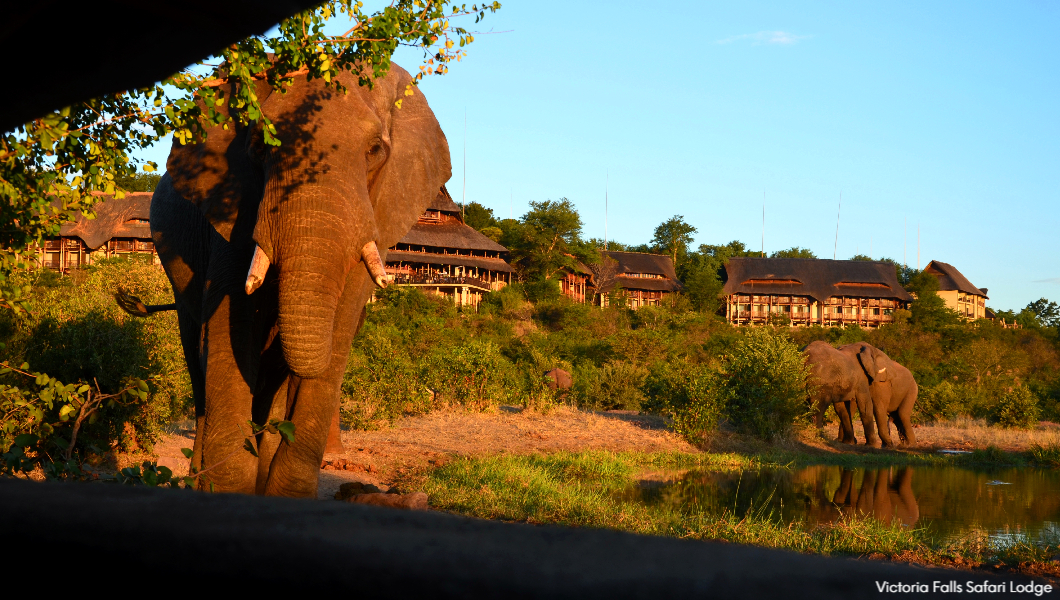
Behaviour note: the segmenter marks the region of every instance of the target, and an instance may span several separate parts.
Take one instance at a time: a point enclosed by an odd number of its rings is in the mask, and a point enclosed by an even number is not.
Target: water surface
[[[974,529],[984,531],[997,543],[1025,540],[1038,544],[1057,544],[1060,539],[1060,471],[1035,469],[1004,469],[981,471],[952,467],[896,467],[851,469],[835,466],[812,466],[795,469],[761,469],[723,473],[691,470],[669,483],[645,482],[626,496],[650,504],[668,504],[678,507],[716,513],[732,512],[741,517],[750,514],[778,518],[786,522],[802,520],[808,524],[833,522],[845,516],[871,517],[905,527],[924,527],[945,538],[958,537]]]

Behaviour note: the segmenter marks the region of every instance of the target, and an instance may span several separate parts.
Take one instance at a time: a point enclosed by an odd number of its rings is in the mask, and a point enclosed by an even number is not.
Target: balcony
[[[496,285],[504,282],[497,282],[491,283],[476,277],[464,276],[453,276],[434,274],[429,275],[419,274],[397,274],[390,280],[397,285],[422,286],[444,286],[461,287],[466,286],[488,292],[500,288]]]

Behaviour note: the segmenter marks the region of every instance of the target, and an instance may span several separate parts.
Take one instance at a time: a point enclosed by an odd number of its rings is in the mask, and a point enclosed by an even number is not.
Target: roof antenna
[[[762,243],[761,251],[761,255],[764,259],[765,255],[764,250],[764,242],[765,220],[765,192],[763,192],[763,199],[762,222],[762,238],[761,245]]]
[[[903,268],[907,269],[907,217],[904,218],[903,237]]]
[[[917,270],[920,271],[920,226],[918,222],[917,243]]]
[[[834,247],[833,260],[836,260],[839,228],[840,219],[841,211],[841,202],[842,194],[840,191],[839,208],[837,214],[837,224],[835,240]]]
[[[466,201],[466,140],[467,118],[467,112],[465,107],[464,131],[463,150],[463,186],[461,208],[461,220],[464,220],[464,208]]]
[[[605,170],[605,225],[604,250],[607,251],[608,249],[608,243],[607,239],[608,235],[607,223],[608,209],[608,196],[609,174],[609,170]]]

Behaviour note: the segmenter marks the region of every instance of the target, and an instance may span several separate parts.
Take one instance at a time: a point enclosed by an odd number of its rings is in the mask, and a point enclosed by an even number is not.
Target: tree
[[[774,251],[770,256],[772,258],[791,258],[814,259],[819,258],[810,250],[796,246],[790,248],[785,250]]]
[[[450,18],[474,15],[476,22],[501,7],[497,2],[469,7],[452,5],[446,0],[396,0],[375,14],[364,14],[361,3],[350,0],[333,0],[280,21],[274,36],[257,35],[230,45],[219,52],[216,65],[202,61],[151,86],[114,93],[56,110],[5,133],[0,142],[0,222],[19,225],[0,230],[0,307],[23,311],[23,291],[10,283],[11,272],[34,261],[32,246],[58,233],[60,226],[82,210],[91,216],[97,190],[120,198],[125,192],[118,182],[156,169],[155,163],[130,159],[131,152],[148,147],[170,132],[181,145],[202,140],[210,126],[236,120],[244,126],[258,122],[266,145],[279,145],[272,122],[263,114],[256,92],[256,82],[264,81],[282,94],[298,75],[322,80],[341,94],[345,88],[334,78],[341,70],[355,73],[361,85],[371,85],[371,76],[381,76],[388,71],[392,55],[399,44],[423,49],[426,57],[405,94],[415,94],[414,86],[429,74],[445,74],[449,63],[465,56],[463,48],[475,38],[463,28],[450,25]],[[352,26],[341,36],[328,36],[323,32],[326,22],[338,18],[348,18]],[[217,109],[227,103],[231,117]],[[224,89],[237,90],[228,97]]]
[[[748,250],[745,244],[739,241],[733,241],[725,245],[700,244],[698,252],[689,253],[677,269],[677,273],[684,286],[684,293],[695,310],[713,313],[721,306],[718,297],[723,285],[723,269],[730,257],[758,257],[759,252]]]
[[[548,280],[564,268],[573,269],[578,261],[589,263],[599,262],[595,248],[581,239],[582,221],[572,203],[566,197],[556,201],[530,202],[530,209],[516,224],[508,220],[500,221],[501,229],[505,232],[501,242],[512,250],[513,262],[524,280],[533,281]]]
[[[488,227],[497,227],[497,221],[494,217],[493,210],[486,207],[477,202],[472,202],[463,207],[464,223],[481,232]]]
[[[116,187],[127,192],[153,192],[161,179],[161,175],[154,173],[138,173],[131,175],[120,175],[115,177],[114,182]]]
[[[875,261],[870,257],[860,253],[853,256],[848,260],[855,261]]]
[[[687,252],[687,247],[693,240],[693,234],[698,231],[695,227],[685,222],[682,215],[676,215],[655,228],[652,244],[671,257],[676,267],[679,256],[683,257]]]
[[[1044,297],[1030,303],[1023,309],[1033,314],[1034,319],[1039,326],[1048,327],[1060,327],[1060,306],[1055,302],[1050,301]]]
[[[917,296],[910,306],[911,314],[910,323],[926,331],[933,332],[939,332],[947,328],[960,324],[960,316],[956,311],[947,307],[944,300],[938,295],[939,285],[938,279],[932,274],[921,271],[911,279],[906,289]]]

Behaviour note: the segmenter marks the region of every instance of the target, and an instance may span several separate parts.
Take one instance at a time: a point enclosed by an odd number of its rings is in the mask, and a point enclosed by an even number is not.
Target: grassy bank
[[[730,454],[563,452],[548,455],[502,456],[456,459],[421,476],[421,480],[409,483],[430,494],[432,507],[468,516],[517,522],[617,529],[634,533],[704,540],[716,540],[834,556],[857,556],[969,568],[1007,568],[1054,576],[1060,575],[1060,569],[1049,560],[1058,548],[1041,548],[1022,543],[1001,549],[992,547],[983,531],[973,531],[959,540],[939,540],[926,530],[887,525],[873,519],[845,518],[831,524],[783,523],[776,514],[752,511],[743,517],[728,509],[707,509],[695,502],[676,505],[639,502],[622,491],[634,488],[640,480],[694,468],[712,471],[771,465],[767,459]]]

